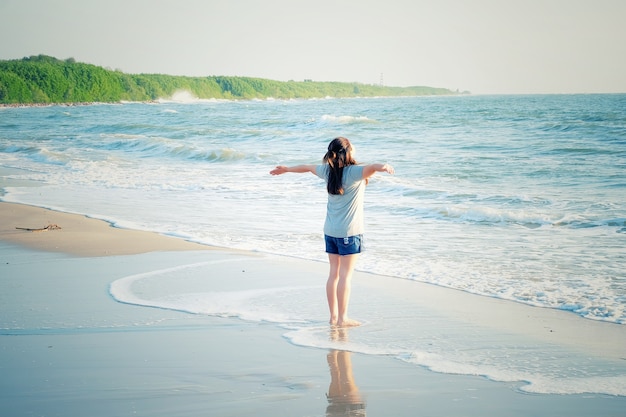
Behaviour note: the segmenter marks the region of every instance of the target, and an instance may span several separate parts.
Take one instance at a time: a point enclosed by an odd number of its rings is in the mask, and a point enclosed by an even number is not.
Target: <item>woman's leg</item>
[[[330,325],[337,325],[338,315],[337,289],[339,278],[339,271],[340,255],[336,254],[332,254],[328,253],[330,267],[328,280],[326,286],[326,290],[330,316]]]
[[[360,325],[360,322],[349,319],[348,312],[351,290],[351,281],[355,265],[358,258],[358,254],[340,256],[339,271],[339,278],[337,288],[337,295],[338,315],[337,326],[342,326],[347,327]]]
[[[344,327],[361,325],[358,321],[349,319],[348,314],[348,310],[351,291],[351,280],[354,268],[358,258],[358,254],[342,256],[334,254],[329,254],[330,271],[326,289],[330,313],[330,324]]]

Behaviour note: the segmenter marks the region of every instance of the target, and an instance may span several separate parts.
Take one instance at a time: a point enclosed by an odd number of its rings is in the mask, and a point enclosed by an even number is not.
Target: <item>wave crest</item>
[[[376,121],[365,116],[351,116],[347,115],[339,116],[325,114],[321,118],[322,122],[341,124],[364,123],[372,123]]]
[[[113,136],[114,140],[102,146],[104,150],[115,151],[135,152],[146,156],[153,157],[157,156],[172,158],[179,160],[201,161],[208,162],[233,162],[247,159],[250,155],[232,148],[204,149],[200,147],[174,140],[160,137],[151,137],[140,135],[114,134]]]

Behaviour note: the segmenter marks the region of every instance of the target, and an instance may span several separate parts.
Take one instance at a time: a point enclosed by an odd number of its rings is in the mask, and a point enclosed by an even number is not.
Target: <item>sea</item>
[[[322,180],[310,174],[269,175],[274,166],[321,163],[329,141],[340,135],[351,139],[359,163],[390,163],[396,175],[376,174],[368,184],[365,201],[365,248],[356,269],[407,282],[419,282],[550,309],[563,310],[586,319],[626,325],[626,94],[540,95],[476,95],[405,97],[237,100],[202,100],[182,91],[174,97],[151,103],[92,104],[84,106],[0,107],[0,171],[5,180],[0,199],[81,214],[109,222],[116,227],[147,230],[213,246],[325,262],[322,231],[327,195]],[[618,388],[599,390],[608,394],[626,395],[623,368],[606,378],[621,378]],[[560,392],[557,382],[544,389],[535,384],[537,392]],[[451,367],[444,371],[463,374],[463,369]],[[489,369],[468,372],[490,376]]]

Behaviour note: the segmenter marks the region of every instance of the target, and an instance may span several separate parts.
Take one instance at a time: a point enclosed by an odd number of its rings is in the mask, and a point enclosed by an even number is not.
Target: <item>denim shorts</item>
[[[326,252],[330,254],[347,255],[359,254],[364,250],[363,243],[363,235],[358,235],[342,238],[337,238],[325,235]]]

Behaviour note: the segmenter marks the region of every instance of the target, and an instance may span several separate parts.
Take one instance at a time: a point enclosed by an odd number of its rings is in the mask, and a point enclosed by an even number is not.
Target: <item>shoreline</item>
[[[417,95],[413,96],[403,95],[360,96],[349,97],[331,96],[334,99],[363,99],[382,98],[435,97],[457,97],[462,96],[466,97],[489,96],[563,96],[580,95],[584,96],[595,95],[626,95],[626,92],[618,92],[616,93],[532,93],[527,94],[515,93],[502,93],[494,94],[466,93],[445,94],[433,95]],[[0,103],[0,108],[19,108],[42,107],[52,107],[56,106],[65,107],[73,107],[99,105],[121,105],[130,103],[143,104],[161,104],[171,102],[178,103],[168,98],[160,98],[155,100],[135,101],[122,100],[107,102],[69,102],[47,103]],[[269,96],[261,98],[198,98],[199,101],[209,100],[226,101],[234,101],[273,100],[318,100],[326,97],[310,97],[282,98],[278,99]],[[188,103],[183,101],[182,103]]]
[[[555,340],[563,344],[580,347],[609,356],[626,360],[626,351],[622,351],[621,346],[626,346],[626,325],[612,322],[585,318],[569,311],[531,305],[515,301],[482,295],[428,283],[387,276],[356,270],[355,273],[365,286],[371,285],[375,292],[376,278],[389,279],[393,284],[386,290],[401,298],[410,298],[435,311],[445,311],[446,315],[502,330],[512,326],[523,335],[548,341]],[[188,241],[180,237],[162,235],[156,232],[115,227],[107,221],[77,214],[20,203],[0,201],[0,240],[31,250],[56,253],[79,257],[110,257],[129,256],[159,252],[186,252],[205,251],[256,257],[265,255],[252,252],[214,246]],[[315,269],[323,275],[327,273],[325,264],[310,260],[267,254],[278,259],[284,258],[305,265],[314,265],[307,270]],[[621,335],[623,343],[609,344],[603,342],[614,336],[614,329]],[[440,299],[448,299],[446,305],[438,304]],[[594,334],[595,338],[589,338],[587,334]],[[492,311],[500,311],[497,316]]]
[[[125,103],[155,104],[161,103],[157,100],[148,100],[146,101],[130,101],[128,102],[124,101],[106,102],[71,102],[49,103],[0,103],[0,108],[18,108],[41,107],[51,107],[55,106],[66,107],[93,106],[91,105],[121,105]]]
[[[84,414],[156,416],[255,415],[297,416],[348,415],[347,409],[367,411],[372,415],[414,416],[417,410],[426,415],[507,416],[599,415],[621,417],[626,397],[603,394],[542,394],[523,392],[523,381],[497,382],[479,375],[458,375],[434,370],[390,356],[353,351],[351,343],[367,337],[370,331],[395,325],[391,315],[359,328],[348,329],[350,341],[337,340],[328,327],[329,347],[300,345],[287,334],[294,330],[268,322],[253,322],[234,316],[212,316],[125,303],[114,300],[107,289],[117,279],[153,271],[171,271],[186,265],[209,264],[197,274],[214,291],[243,284],[243,289],[288,285],[296,275],[300,285],[319,285],[327,267],[317,262],[214,248],[155,233],[116,228],[104,221],[17,203],[0,202],[0,299],[0,345],[4,354],[0,356],[0,400],[11,416]],[[540,344],[569,346],[606,357],[626,360],[622,347],[626,341],[626,327],[584,319],[567,312],[534,307],[422,283],[356,272],[354,308],[358,317],[372,308],[370,297],[418,303],[421,314],[413,325],[416,338],[435,329],[446,337],[470,337],[473,329],[487,329],[496,349],[513,332],[522,340],[538,340]],[[40,228],[53,221],[63,228],[37,233],[13,229],[22,226]],[[351,395],[337,394],[337,386],[350,387]]]
[[[0,108],[15,108],[38,107],[42,107],[61,106],[68,107],[81,106],[85,106],[101,104],[116,104],[120,102],[70,102],[68,103],[0,103]]]

